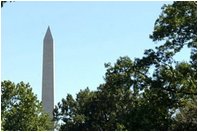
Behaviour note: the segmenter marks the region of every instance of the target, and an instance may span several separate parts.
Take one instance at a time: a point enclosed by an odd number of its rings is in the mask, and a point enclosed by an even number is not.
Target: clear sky
[[[42,62],[43,46],[43,39],[49,24],[54,39],[55,55],[55,104],[65,98],[68,93],[74,95],[82,89],[88,87],[92,90],[96,90],[100,83],[104,83],[103,77],[104,77],[106,69],[104,67],[104,63],[110,62],[115,63],[120,56],[128,56],[132,59],[136,57],[142,57],[144,50],[149,48],[153,48],[157,45],[148,36],[153,32],[154,23],[161,12],[161,8],[163,4],[173,2],[136,2],[132,1],[124,2],[96,2],[92,1],[84,2],[75,2],[64,1],[60,2],[18,2],[6,3],[2,9],[1,28],[2,38],[1,53],[1,80],[10,80],[16,83],[21,82],[19,81],[29,82],[38,98],[41,99]]]

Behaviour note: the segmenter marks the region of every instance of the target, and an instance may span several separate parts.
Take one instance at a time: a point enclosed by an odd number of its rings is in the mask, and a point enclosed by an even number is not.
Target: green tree
[[[77,95],[76,100],[69,94],[66,99],[62,99],[62,102],[58,104],[55,109],[54,114],[56,121],[62,121],[59,130],[178,130],[192,130],[196,130],[196,103],[190,103],[190,101],[194,101],[190,96],[194,97],[195,93],[190,93],[196,88],[193,82],[186,75],[192,72],[188,64],[183,62],[179,64],[173,69],[167,69],[170,67],[163,67],[151,79],[148,74],[148,70],[137,66],[127,57],[121,57],[112,67],[111,64],[106,64],[107,70],[105,78],[105,83],[98,87],[97,91],[90,91],[89,89],[81,90]],[[182,121],[180,120],[181,114],[185,116]],[[181,123],[186,125],[181,129]],[[183,90],[188,88],[188,90]],[[176,112],[176,110],[181,112]]]
[[[1,8],[2,8],[7,1],[1,1]]]
[[[33,95],[32,89],[29,84],[26,84],[23,82],[16,84],[10,81],[2,81],[1,84],[1,121],[2,130],[17,131],[30,131],[35,130],[33,131],[40,130],[51,130],[53,125],[51,120],[50,120],[48,115],[43,112],[41,103],[34,94]]]
[[[67,95],[66,99],[62,99],[62,102],[58,104],[55,108],[54,113],[56,122],[61,120],[61,124],[60,130],[126,130],[125,125],[126,121],[125,120],[127,112],[131,107],[133,99],[132,93],[130,89],[130,84],[131,82],[126,83],[127,79],[129,80],[130,80],[130,76],[124,72],[128,71],[132,64],[131,60],[127,57],[123,57],[119,59],[115,68],[107,64],[105,65],[108,69],[106,75],[106,83],[99,86],[97,91],[90,91],[88,88],[80,91],[77,95],[76,99],[73,99],[71,95]],[[129,77],[126,79],[124,77]],[[124,102],[129,102],[128,104]]]
[[[6,3],[9,1],[1,1],[1,9],[5,4]],[[12,2],[14,1],[10,1],[8,2]]]
[[[160,108],[162,107],[154,107],[154,105],[149,104],[141,92],[148,84],[148,82],[144,84],[143,80],[148,81],[145,77],[147,69],[136,67],[129,57],[120,57],[117,61],[113,66],[110,64],[106,64],[107,71],[105,75],[105,83],[99,86],[97,91],[91,92],[87,89],[78,93],[76,99],[73,99],[71,95],[68,95],[66,99],[63,99],[61,103],[59,103],[55,110],[55,120],[61,120],[62,122],[60,130],[165,130],[159,124],[163,121],[159,115],[163,112]]]
[[[197,121],[196,123],[197,113],[196,115],[197,108],[196,103],[191,102],[197,102],[197,86],[196,88],[197,80],[197,2],[193,1],[179,1],[174,3],[171,5],[163,5],[162,12],[158,19],[156,20],[154,30],[152,35],[150,36],[153,41],[161,41],[165,42],[162,46],[156,47],[156,51],[154,52],[147,53],[147,57],[153,55],[155,59],[155,64],[154,61],[150,61],[156,66],[155,72],[156,82],[161,85],[161,89],[165,92],[172,103],[169,106],[169,111],[174,109],[177,113],[176,120],[175,118],[177,128],[170,128],[177,130],[197,130]],[[184,48],[190,48],[191,52],[189,56],[190,58],[190,62],[179,62],[174,59],[174,55],[180,52]],[[157,94],[161,93],[161,90]],[[161,70],[159,73],[159,69]],[[193,114],[186,114],[191,113]],[[179,126],[182,125],[182,127]]]
[[[197,104],[196,99],[192,100],[185,101],[185,105],[184,105],[181,107],[180,107],[178,112],[174,118],[174,123],[172,125],[172,129],[175,130],[179,131],[183,130],[187,130],[194,131],[197,129]],[[182,101],[184,101],[183,99]]]
[[[154,30],[150,38],[156,42],[160,41],[165,44],[158,46],[154,49],[145,50],[144,56],[141,58],[137,58],[133,61],[128,57],[120,57],[114,65],[109,64],[105,64],[107,71],[104,78],[105,83],[100,85],[97,90],[92,92],[87,89],[78,93],[76,99],[73,99],[71,95],[68,96],[59,103],[54,112],[55,121],[62,121],[60,128],[60,130],[197,130],[197,108],[196,104],[197,100],[197,57],[197,8],[197,3],[192,1],[185,2],[181,1],[177,1],[172,4],[163,6],[161,14],[155,23]],[[180,52],[184,48],[190,48],[191,52],[189,56],[190,60],[189,62],[180,62],[174,59],[175,55]]]

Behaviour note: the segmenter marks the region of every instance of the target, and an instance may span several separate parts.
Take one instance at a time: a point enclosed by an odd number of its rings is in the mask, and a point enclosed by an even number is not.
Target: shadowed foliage
[[[187,2],[183,1],[178,1],[171,4],[162,6],[162,12],[155,22],[154,30],[150,37],[154,42],[162,42],[163,44],[158,46],[154,49],[146,49],[143,58],[136,58],[132,60],[128,57],[120,57],[114,65],[108,63],[104,65],[107,69],[104,79],[106,82],[98,87],[96,91],[90,91],[89,88],[80,91],[75,99],[71,95],[67,95],[65,99],[58,103],[54,110],[54,119],[58,125],[56,129],[61,130],[137,130],[197,130],[197,102],[197,57],[197,3],[192,1]],[[184,48],[190,48],[191,52],[189,56],[190,62],[184,61],[180,62],[174,59],[175,55],[180,52]]]
[[[33,95],[32,89],[29,84],[26,84],[23,82],[16,84],[10,81],[5,81],[1,82],[1,129],[5,131],[29,131],[52,130],[53,125],[49,118],[49,116],[43,112],[42,106],[41,103],[34,94]]]

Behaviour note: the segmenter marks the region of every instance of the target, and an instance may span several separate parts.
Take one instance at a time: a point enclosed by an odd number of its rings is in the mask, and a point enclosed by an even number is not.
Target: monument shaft
[[[44,111],[48,113],[51,118],[53,117],[54,101],[54,59],[54,51],[53,40],[49,26],[48,28],[44,38],[43,53],[43,65],[42,82],[42,101],[44,109]]]

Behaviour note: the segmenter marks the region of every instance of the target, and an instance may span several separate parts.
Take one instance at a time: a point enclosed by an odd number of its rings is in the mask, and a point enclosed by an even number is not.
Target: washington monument
[[[53,40],[49,26],[48,28],[43,41],[43,63],[42,80],[42,101],[44,109],[44,111],[48,113],[51,118],[53,118],[54,100],[54,51]]]

